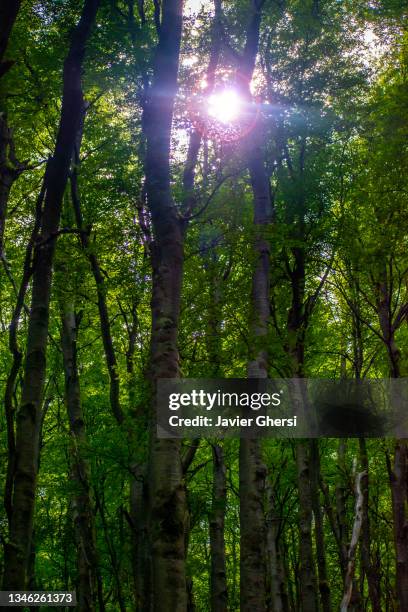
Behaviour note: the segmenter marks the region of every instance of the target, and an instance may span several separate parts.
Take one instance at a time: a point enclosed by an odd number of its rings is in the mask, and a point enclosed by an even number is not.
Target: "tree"
[[[25,589],[27,570],[31,546],[36,479],[38,467],[42,416],[42,402],[45,374],[47,338],[52,265],[56,238],[58,232],[62,201],[83,106],[81,74],[85,48],[96,14],[98,3],[90,0],[85,3],[81,18],[72,36],[71,45],[64,67],[64,90],[59,129],[54,154],[49,167],[39,238],[33,253],[33,286],[26,354],[25,372],[21,403],[17,417],[12,508],[9,529],[9,540],[5,549],[5,568],[3,583],[5,589]]]

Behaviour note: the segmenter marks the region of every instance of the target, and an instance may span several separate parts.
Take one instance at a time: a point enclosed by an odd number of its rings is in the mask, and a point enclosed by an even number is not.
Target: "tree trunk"
[[[94,520],[89,480],[90,476],[90,469],[84,453],[88,444],[81,402],[80,386],[77,365],[77,318],[74,311],[74,304],[68,299],[63,307],[62,318],[62,350],[65,378],[65,399],[70,428],[70,442],[71,470],[70,477],[74,491],[71,501],[71,506],[77,550],[78,594],[78,604],[81,611],[96,611],[97,593],[97,556],[95,538]]]
[[[145,175],[146,193],[154,230],[154,241],[151,246],[151,257],[153,280],[151,307],[152,313],[150,372],[153,389],[153,407],[156,401],[156,383],[159,378],[170,378],[179,376],[179,358],[177,344],[183,264],[183,223],[179,217],[171,195],[169,158],[170,152],[170,139],[174,102],[176,92],[182,23],[182,0],[164,0],[158,45],[155,52],[153,80],[143,112],[143,125],[146,141]],[[156,439],[153,421],[151,429],[148,487],[148,527],[152,561],[154,608],[155,612],[185,612],[187,605],[185,568],[185,538],[186,500],[180,454],[180,442],[176,440]]]
[[[16,454],[13,487],[12,514],[9,529],[9,540],[5,548],[5,569],[2,586],[6,590],[23,590],[26,585],[27,566],[31,544],[38,463],[42,397],[46,370],[46,354],[51,286],[52,267],[56,236],[58,230],[63,196],[66,185],[76,137],[83,108],[81,74],[85,48],[95,18],[98,0],[86,0],[80,21],[73,31],[69,52],[64,65],[64,84],[61,117],[53,159],[50,163],[40,237],[35,249],[31,311],[29,320],[24,379],[21,403],[17,417]]]
[[[267,483],[267,505],[268,509],[267,518],[266,547],[266,551],[267,569],[266,573],[267,577],[267,590],[268,612],[284,612],[284,606],[283,601],[286,594],[282,591],[284,587],[283,574],[279,552],[279,548],[277,539],[280,519],[276,514],[275,503],[272,486]]]
[[[390,368],[390,376],[393,378],[400,378],[400,364],[401,354],[396,344],[395,337],[395,330],[392,319],[392,298],[388,286],[392,279],[389,281],[386,268],[383,269],[380,280],[376,285],[376,301],[379,321],[382,334],[382,338],[387,351]]]
[[[104,492],[102,488],[102,495],[99,495],[96,486],[94,489],[94,493],[96,504],[96,508],[99,513],[105,538],[110,560],[117,603],[120,612],[126,612],[125,599],[123,593],[123,587],[122,578],[120,570],[120,559],[118,559],[116,548],[113,542],[108,524],[106,519],[105,506]]]
[[[134,593],[134,604],[136,612],[142,612],[150,609],[149,599],[151,588],[151,565],[147,548],[146,517],[147,502],[146,479],[146,464],[140,465],[133,462],[131,467],[130,496],[130,524],[132,537],[131,544]],[[137,300],[133,298],[131,310],[131,322],[125,320],[128,336],[128,346],[126,352],[126,365],[128,376],[128,395],[130,409],[134,412],[136,404],[136,376],[134,368],[134,357],[137,335]],[[128,430],[129,438],[129,443],[132,447],[140,444],[133,427]]]
[[[312,491],[313,485],[310,464],[310,442],[300,439],[296,444],[296,455],[299,502],[299,550],[300,564],[299,573],[301,608],[302,612],[318,612],[317,583],[313,550],[312,525],[313,514],[312,509],[313,498]],[[286,349],[290,362],[290,369],[293,376],[300,378],[304,377],[304,338],[308,322],[305,312],[305,252],[303,247],[293,247],[292,251],[293,259],[293,267],[289,272],[291,281],[292,299],[287,321],[288,335],[288,343]],[[301,220],[299,230],[299,240],[303,240],[304,233],[303,220]],[[299,210],[304,212],[304,202],[301,198],[299,205]]]
[[[4,259],[4,238],[8,201],[11,188],[14,182],[24,170],[26,168],[25,164],[18,162],[15,155],[12,130],[8,125],[5,113],[0,112],[0,257]]]
[[[240,483],[240,550],[241,556],[240,599],[242,612],[260,612],[266,610],[266,525],[264,512],[266,469],[262,461],[260,440],[255,439],[241,439],[239,457]],[[251,315],[251,344],[247,372],[249,378],[267,378],[268,372],[267,337],[270,313],[269,298],[269,245],[264,236],[264,229],[270,223],[272,216],[272,205],[270,195],[269,180],[266,172],[259,125],[255,125],[245,144],[244,152],[250,175],[254,204],[254,245],[255,265],[252,278]],[[237,85],[246,99],[251,100],[250,86],[258,50],[261,15],[261,7],[254,1],[247,28],[245,44],[240,64]]]
[[[74,157],[74,169],[70,177],[71,189],[71,194],[77,228],[80,230],[80,238],[82,247],[88,259],[94,279],[96,287],[100,326],[107,368],[109,376],[110,390],[110,401],[112,413],[118,424],[122,424],[124,417],[121,407],[120,400],[120,386],[116,356],[114,348],[106,296],[106,291],[104,279],[97,256],[90,247],[90,242],[88,232],[84,227],[77,181],[77,167],[79,163],[79,151],[77,151]],[[82,129],[79,138],[82,139]]]
[[[241,560],[240,564],[241,572],[241,612],[258,611],[266,610],[265,537],[266,532],[265,528],[264,501],[266,469],[261,459],[259,440],[241,439],[239,455],[240,475],[240,516]]]
[[[3,62],[3,58],[6,51],[10,35],[21,5],[21,0],[2,0],[0,7],[0,77],[12,66],[12,61]]]
[[[6,155],[7,151],[6,145],[7,139],[5,132],[8,133],[9,129],[4,118],[0,114],[0,256],[3,257],[4,239],[5,225],[7,209],[7,205],[10,191],[13,181],[13,174],[7,164],[8,163]]]
[[[221,290],[221,283],[223,282],[220,277],[217,263],[211,260],[205,264],[209,286],[209,303],[207,309],[207,327],[205,336],[208,359],[208,378],[218,378],[222,376],[222,343],[221,334],[222,310],[220,306]]]
[[[135,474],[131,482],[130,514],[132,525],[132,552],[133,574],[135,593],[135,599],[134,603],[136,612],[142,612],[150,610],[151,571],[150,560],[147,554],[146,511],[146,487],[144,474]]]
[[[25,299],[32,273],[32,257],[34,245],[37,238],[41,223],[42,206],[45,193],[45,189],[47,174],[47,169],[44,175],[41,189],[36,204],[35,220],[29,241],[27,245],[25,255],[23,267],[23,272],[12,317],[9,328],[9,348],[12,355],[12,364],[7,379],[4,397],[5,412],[7,427],[7,440],[8,456],[6,482],[4,492],[4,504],[8,520],[11,521],[15,449],[14,412],[14,398],[15,394],[17,377],[21,366],[23,355],[18,343],[18,332],[20,319],[22,311],[26,308],[25,303]]]
[[[226,576],[225,542],[224,539],[224,527],[226,507],[226,469],[222,447],[216,444],[212,447],[213,461],[213,477],[212,500],[212,507],[209,519],[210,542],[211,558],[211,612],[226,612],[228,600]]]
[[[340,608],[340,612],[348,612],[352,605],[352,596],[354,588],[354,577],[356,557],[356,553],[362,525],[363,517],[363,496],[361,486],[361,480],[365,473],[359,473],[356,477],[356,496],[354,521],[350,545],[348,550],[347,561],[348,561],[345,582],[344,593]]]
[[[312,532],[312,502],[309,445],[308,441],[300,440],[296,446],[296,453],[299,497],[299,539],[300,568],[299,571],[301,606],[302,612],[318,612],[317,589],[314,560],[313,555]]]
[[[327,572],[325,543],[323,519],[320,501],[320,491],[319,487],[320,473],[320,463],[319,446],[317,440],[310,440],[310,467],[311,485],[312,505],[315,522],[316,553],[318,569],[318,585],[320,593],[322,612],[331,612],[331,595],[329,582]]]
[[[347,442],[344,438],[339,441],[337,458],[338,456],[339,479],[335,489],[336,507],[337,531],[338,536],[337,539],[340,560],[340,564],[343,580],[343,585],[345,585],[348,563],[348,545],[349,529],[347,517],[346,499],[347,497],[347,488],[345,481],[347,476],[346,461],[346,454]],[[351,600],[352,604],[358,607],[361,603],[361,595],[359,591],[357,583],[353,577]]]
[[[13,401],[17,378],[21,365],[23,356],[17,341],[17,334],[21,312],[25,306],[24,302],[32,272],[32,254],[35,242],[37,238],[41,222],[42,206],[44,198],[48,164],[47,164],[42,185],[36,204],[34,225],[26,249],[23,267],[23,273],[9,329],[9,348],[12,355],[12,364],[7,378],[4,401],[7,431],[7,443],[8,455],[6,481],[4,491],[4,502],[8,523],[11,521],[15,452],[14,410]],[[0,258],[7,265],[4,253],[4,239],[8,200],[11,188],[13,183],[26,166],[17,161],[15,154],[12,130],[8,127],[6,114],[0,106]],[[20,0],[4,0],[0,7],[0,78],[10,67],[12,62],[1,63],[7,47],[9,38],[21,4]]]
[[[346,488],[344,483],[344,479],[346,474],[346,441],[342,439],[339,442],[337,458],[338,456],[338,465],[340,473],[340,477],[335,489],[336,505],[336,513],[338,529],[339,549],[340,562],[343,579],[345,579],[347,568],[347,540],[348,536],[346,502]]]
[[[394,463],[393,469],[388,465],[393,513],[393,523],[396,558],[396,587],[398,603],[400,612],[408,610],[408,523],[407,508],[408,456],[407,440],[395,440]],[[395,336],[396,326],[392,320],[393,313],[391,292],[389,287],[393,280],[388,278],[387,269],[385,264],[380,277],[376,285],[376,298],[377,310],[383,341],[387,350],[391,378],[399,378],[401,374],[400,366],[401,354],[396,343]]]
[[[396,555],[396,586],[398,603],[400,612],[408,610],[408,522],[406,516],[407,494],[407,480],[408,476],[407,469],[407,446],[405,440],[397,440],[395,444],[394,457],[394,464],[392,470],[389,460],[388,464],[392,501],[393,521],[394,539]]]
[[[369,514],[369,468],[367,451],[365,438],[359,439],[360,453],[360,461],[363,474],[361,481],[361,488],[363,499],[363,506],[362,510],[363,514],[361,545],[362,568],[365,573],[367,578],[369,595],[373,612],[381,612],[380,577],[380,568],[374,566],[371,559],[371,536]]]

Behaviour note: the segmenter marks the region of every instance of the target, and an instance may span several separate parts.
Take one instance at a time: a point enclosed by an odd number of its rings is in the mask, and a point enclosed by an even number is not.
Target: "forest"
[[[408,612],[408,441],[403,438],[216,438],[164,439],[156,434],[157,387],[161,379],[404,379],[408,371],[408,10],[405,0],[184,0],[1,0],[0,5],[0,504],[0,576],[3,591],[76,591],[76,610],[108,612],[331,612]],[[26,605],[22,610],[59,609]]]

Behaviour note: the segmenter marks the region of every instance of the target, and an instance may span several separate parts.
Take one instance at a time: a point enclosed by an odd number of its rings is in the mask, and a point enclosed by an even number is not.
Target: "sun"
[[[218,93],[212,94],[208,99],[208,115],[220,122],[224,124],[231,123],[238,119],[241,112],[241,101],[239,96],[236,91],[229,89]]]

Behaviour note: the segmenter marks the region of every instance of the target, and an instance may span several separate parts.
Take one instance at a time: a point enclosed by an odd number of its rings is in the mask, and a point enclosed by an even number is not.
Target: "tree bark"
[[[267,590],[268,612],[284,612],[284,602],[286,594],[284,592],[283,569],[281,566],[281,561],[279,551],[278,533],[279,529],[279,518],[276,511],[273,490],[271,485],[267,483],[267,505],[268,509],[267,518],[266,548],[267,570]]]
[[[300,586],[301,608],[302,612],[317,612],[319,608],[317,598],[317,589],[312,540],[312,499],[310,465],[310,445],[307,441],[299,440],[296,446],[296,453],[298,484],[299,498],[299,536],[300,540],[299,544],[300,566],[299,570]]]
[[[17,160],[15,155],[12,129],[8,125],[5,113],[0,112],[0,257],[4,258],[4,239],[8,200],[12,186],[15,181],[26,168],[26,164],[21,163]]]
[[[4,492],[4,504],[8,520],[11,521],[12,507],[13,481],[15,454],[14,408],[14,397],[17,377],[20,369],[23,357],[22,351],[18,344],[18,333],[20,317],[25,305],[25,299],[32,273],[32,257],[34,245],[37,239],[41,224],[42,206],[45,194],[45,188],[47,177],[47,168],[44,174],[42,186],[36,202],[36,208],[34,224],[32,230],[26,249],[23,267],[23,272],[12,317],[9,328],[9,347],[12,357],[12,364],[7,379],[4,398],[5,412],[7,427],[7,440],[8,456],[6,482]]]
[[[394,456],[394,463],[392,468],[388,459],[388,467],[391,491],[393,519],[394,540],[396,556],[396,587],[399,611],[402,612],[408,608],[408,523],[406,515],[407,495],[407,480],[408,476],[407,469],[407,446],[405,440],[397,440],[395,443]]]
[[[371,557],[371,536],[369,510],[369,467],[366,443],[365,438],[359,439],[360,455],[360,461],[363,474],[361,481],[361,488],[363,499],[362,511],[363,515],[361,541],[361,546],[362,568],[366,575],[367,579],[369,595],[373,612],[381,612],[380,574],[379,568],[374,566]]]
[[[263,463],[260,442],[256,439],[241,439],[239,457],[240,483],[240,548],[241,556],[240,599],[242,612],[260,612],[266,610],[266,526],[264,510],[266,473],[266,468]],[[270,313],[269,298],[269,245],[263,233],[272,218],[272,204],[270,196],[269,180],[265,169],[260,126],[255,124],[253,130],[244,146],[244,152],[250,176],[254,203],[254,245],[255,265],[252,278],[251,313],[251,351],[247,367],[248,377],[264,379],[268,374],[267,337]],[[250,85],[257,57],[261,19],[261,4],[254,0],[251,4],[251,15],[247,26],[245,45],[239,67],[237,86],[246,100],[251,101]]]
[[[4,235],[8,200],[11,188],[14,182],[25,168],[25,164],[18,162],[15,153],[12,129],[8,126],[6,113],[0,105],[0,258],[4,258]],[[3,0],[0,6],[0,79],[11,66],[13,61],[2,62],[8,44],[12,29],[18,14],[21,4],[20,0]],[[4,98],[4,91],[1,97]]]
[[[140,470],[140,474],[135,474],[131,482],[130,516],[132,525],[132,552],[133,574],[135,593],[135,599],[134,603],[136,612],[143,612],[150,609],[151,571],[150,560],[146,550],[148,537],[146,531],[146,508],[147,508],[145,475]]]
[[[312,526],[312,507],[313,495],[317,496],[316,485],[313,481],[310,469],[310,441],[300,440],[296,442],[296,454],[299,501],[299,545],[300,567],[299,572],[301,608],[303,612],[318,612],[317,584],[313,549]],[[288,315],[287,325],[288,331],[288,344],[286,348],[290,363],[290,369],[293,376],[301,378],[304,376],[304,339],[308,321],[305,311],[305,252],[303,247],[293,247],[292,252],[294,264],[289,273],[291,281],[292,300]],[[299,228],[299,239],[302,240],[304,235],[303,218]],[[300,211],[304,211],[304,202],[302,198],[299,207]]]
[[[376,301],[378,317],[382,334],[382,338],[387,351],[390,368],[390,376],[393,378],[399,378],[401,374],[400,371],[400,365],[401,353],[396,343],[395,336],[395,326],[392,319],[392,297],[389,288],[389,284],[393,282],[388,277],[385,265],[380,278],[376,285]]]
[[[316,552],[318,570],[318,585],[320,593],[321,605],[323,612],[331,612],[332,608],[331,603],[331,594],[327,571],[325,539],[322,510],[320,502],[320,491],[319,487],[320,473],[320,462],[319,445],[317,440],[310,440],[310,457],[311,463],[310,467],[312,504],[315,526]]]
[[[348,562],[346,575],[344,593],[340,608],[340,612],[348,612],[352,600],[356,555],[358,543],[360,536],[363,518],[363,496],[361,486],[361,480],[364,475],[363,472],[356,475],[356,493],[355,514],[351,540],[347,557]]]
[[[3,62],[3,58],[6,51],[12,29],[18,14],[22,0],[3,0],[0,6],[0,79],[11,66],[13,62],[11,61]]]
[[[393,513],[394,540],[396,556],[396,587],[398,603],[400,612],[408,610],[408,517],[407,512],[408,492],[407,488],[408,476],[408,452],[407,441],[402,439],[395,442],[394,461],[393,470],[388,460],[388,465]],[[401,374],[401,353],[396,343],[395,336],[396,329],[403,319],[398,322],[397,315],[393,321],[392,295],[391,288],[393,279],[389,277],[385,264],[376,285],[376,300],[377,312],[383,341],[387,351],[391,378],[399,378]]]
[[[83,107],[81,73],[86,44],[94,21],[98,5],[98,0],[86,0],[81,18],[72,34],[70,49],[64,64],[63,95],[60,123],[53,157],[50,163],[40,236],[35,248],[32,297],[21,404],[17,415],[16,452],[13,485],[12,513],[9,528],[9,540],[5,548],[5,569],[2,586],[6,590],[23,590],[26,585],[27,567],[31,544],[38,464],[42,398],[46,369],[46,354],[51,286],[52,267],[56,236],[58,230],[63,196],[67,181],[76,136]]]
[[[344,581],[347,569],[347,540],[348,536],[346,502],[346,488],[344,482],[346,471],[346,440],[340,440],[339,443],[337,456],[338,458],[338,465],[340,473],[340,477],[335,489],[336,507],[336,514],[338,529],[338,538],[340,562],[343,579]]]
[[[228,599],[226,575],[226,567],[224,529],[226,506],[226,467],[224,461],[223,448],[215,443],[212,448],[213,460],[212,508],[209,518],[210,546],[211,554],[211,612],[227,612]]]
[[[179,358],[177,344],[183,264],[184,228],[173,201],[170,184],[170,139],[174,102],[176,92],[182,24],[182,0],[163,0],[158,46],[155,51],[153,82],[148,94],[143,113],[143,126],[146,140],[145,175],[146,194],[154,231],[154,240],[151,246],[151,260],[153,273],[150,372],[153,390],[153,407],[156,401],[156,383],[159,378],[170,378],[179,376]],[[185,612],[187,605],[185,566],[185,526],[187,510],[180,453],[180,441],[156,439],[152,422],[149,458],[148,496],[148,528],[152,561],[153,587],[153,609],[157,612]]]
[[[244,612],[265,610],[266,602],[266,581],[265,566],[266,562],[265,537],[264,495],[265,489],[266,469],[262,461],[259,441],[251,439],[241,439],[239,455],[240,477],[240,539],[241,543],[240,568],[241,581],[240,591],[241,611]]]

